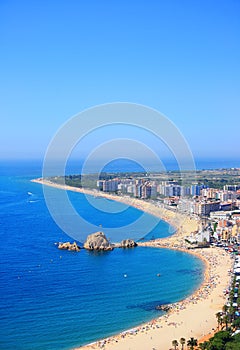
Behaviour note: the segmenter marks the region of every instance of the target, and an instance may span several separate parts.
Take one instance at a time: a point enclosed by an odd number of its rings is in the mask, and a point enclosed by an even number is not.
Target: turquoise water
[[[15,349],[19,350],[42,349],[69,349],[121,331],[160,315],[155,309],[156,305],[174,302],[187,296],[201,283],[203,276],[203,264],[199,259],[185,253],[162,249],[144,248],[139,247],[132,250],[115,249],[113,252],[93,253],[83,250],[79,253],[60,251],[56,248],[55,242],[70,239],[53,221],[45,204],[41,185],[29,182],[31,178],[40,176],[39,166],[19,164],[16,168],[1,169],[0,184],[0,223],[1,227],[0,290],[0,348],[6,350]],[[119,216],[103,213],[99,217],[83,195],[75,193],[68,193],[75,207],[89,220],[102,223],[107,222],[108,230],[128,223],[142,215],[136,208],[126,208]],[[165,237],[172,231],[168,224],[161,221],[149,235]],[[149,222],[156,219],[148,215]],[[156,277],[159,272],[162,277]]]

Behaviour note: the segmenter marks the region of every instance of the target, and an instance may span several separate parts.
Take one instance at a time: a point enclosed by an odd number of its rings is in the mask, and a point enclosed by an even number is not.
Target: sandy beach
[[[213,247],[201,249],[190,250],[186,250],[184,238],[198,229],[199,222],[195,219],[171,211],[142,200],[119,196],[111,195],[90,190],[75,188],[68,186],[55,184],[49,181],[37,179],[32,181],[61,189],[99,196],[119,201],[145,211],[166,221],[176,228],[176,232],[171,237],[139,244],[142,246],[148,246],[181,250],[197,256],[205,262],[205,277],[203,282],[199,289],[192,295],[186,299],[172,305],[171,311],[167,314],[140,326],[122,333],[76,349],[86,350],[91,349],[122,350],[168,350],[172,348],[172,340],[183,338],[187,340],[191,337],[197,338],[199,340],[217,330],[217,324],[216,313],[221,310],[226,300],[224,290],[229,287],[231,277],[232,261],[231,256],[221,248]]]

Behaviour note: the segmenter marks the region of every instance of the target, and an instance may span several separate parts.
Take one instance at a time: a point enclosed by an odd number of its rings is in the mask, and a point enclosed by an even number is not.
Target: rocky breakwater
[[[63,243],[59,242],[58,245],[58,249],[62,250],[77,251],[77,252],[80,251],[80,247],[78,246],[76,242],[72,243],[68,242]]]
[[[114,247],[109,241],[106,237],[104,233],[99,231],[88,236],[86,241],[84,244],[84,248],[88,250],[106,251],[113,250]]]

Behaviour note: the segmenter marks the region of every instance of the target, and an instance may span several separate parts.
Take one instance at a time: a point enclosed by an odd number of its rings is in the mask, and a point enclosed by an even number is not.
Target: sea
[[[138,247],[134,249],[116,249],[110,252],[95,253],[84,250],[78,252],[59,251],[55,243],[72,240],[55,222],[49,212],[45,202],[42,185],[30,181],[41,176],[42,161],[16,161],[2,161],[0,171],[0,230],[1,238],[0,271],[0,349],[7,350],[48,350],[71,349],[126,330],[162,315],[161,311],[156,310],[157,305],[172,303],[181,300],[191,294],[202,283],[204,267],[202,261],[194,256],[181,252],[164,249]],[[128,223],[143,214],[136,208],[128,207],[120,214],[105,213],[99,218],[83,194],[71,192],[69,197],[77,211],[86,214],[89,220],[102,223],[107,222],[108,228],[118,227],[124,222]],[[175,231],[166,222],[161,221],[151,230],[149,237],[167,237]],[[126,164],[125,171],[134,171],[133,163],[130,170]],[[91,201],[101,201],[102,199],[93,197]],[[156,219],[147,214],[150,222]],[[69,173],[74,172],[73,168],[69,168]]]

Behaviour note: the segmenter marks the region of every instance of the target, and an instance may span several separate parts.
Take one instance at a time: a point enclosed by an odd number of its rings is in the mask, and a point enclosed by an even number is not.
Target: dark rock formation
[[[167,312],[171,310],[171,306],[169,305],[158,305],[154,308],[157,310],[158,310],[162,311]]]
[[[129,248],[136,247],[137,245],[137,244],[134,240],[130,239],[125,239],[127,240],[122,240],[120,244],[120,247],[123,248]]]
[[[109,250],[113,250],[113,246],[110,243],[106,237],[103,232],[97,232],[88,236],[86,241],[84,244],[84,248],[88,250],[102,250],[106,251]]]

